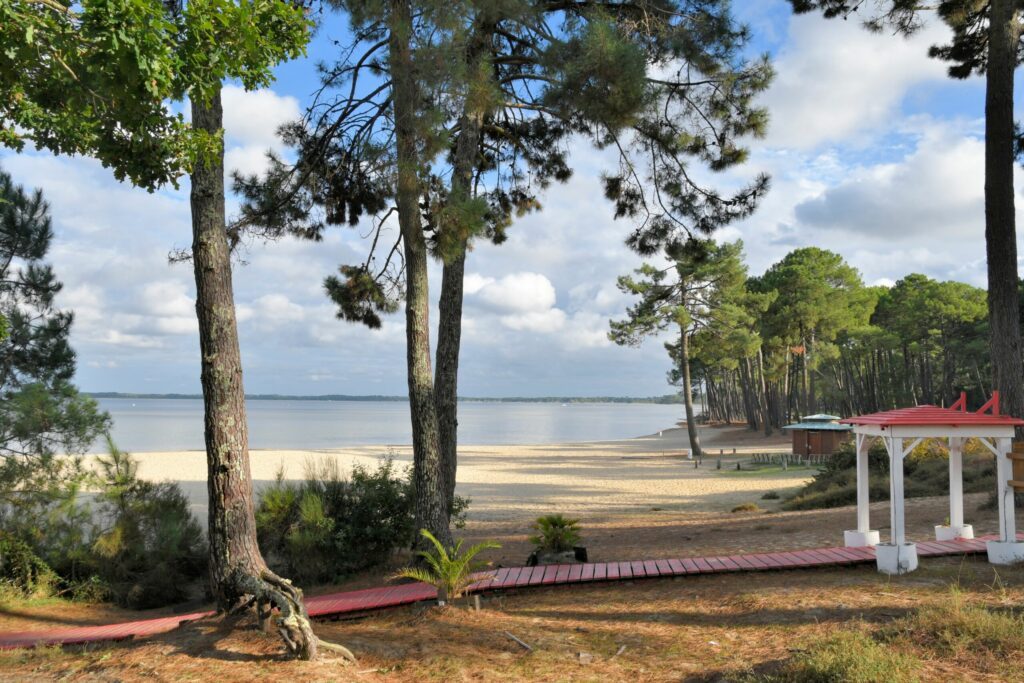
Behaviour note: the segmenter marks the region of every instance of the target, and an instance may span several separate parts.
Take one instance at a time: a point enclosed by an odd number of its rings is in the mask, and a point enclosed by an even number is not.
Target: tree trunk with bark
[[[248,447],[247,425],[240,352],[233,295],[230,246],[226,229],[223,157],[222,149],[213,158],[197,163],[191,175],[192,253],[196,284],[196,309],[199,329],[208,475],[209,508],[208,529],[211,586],[219,611],[229,612],[254,605],[265,628],[271,620],[292,653],[306,660],[316,657],[319,643],[310,625],[301,590],[269,570],[258,548]],[[219,89],[208,102],[191,101],[193,127],[217,137],[221,134],[223,115]],[[271,607],[279,611],[271,618]]]
[[[1017,13],[1015,0],[991,0],[989,7],[988,56],[986,72],[985,139],[985,228],[988,273],[988,299],[990,322],[990,346],[994,388],[1000,392],[1001,408],[1004,413],[1024,417],[1024,364],[1022,358],[1018,288],[1018,272],[1013,181],[1015,137],[1013,103],[1018,40]],[[1024,430],[1017,429],[1017,437],[1024,437]]]
[[[445,490],[449,514],[453,507],[457,475],[458,445],[458,374],[461,342],[465,265],[469,242],[469,234],[460,234],[455,254],[445,255],[439,304],[438,340],[436,354],[434,386],[442,464],[445,475]],[[478,85],[474,80],[479,74],[480,61],[490,41],[494,24],[482,22],[475,26],[467,44],[465,56],[466,70],[470,79],[453,156],[451,187],[451,199],[455,202],[465,202],[474,198],[473,186],[485,113],[478,107],[481,99],[473,96],[473,91]]]
[[[683,383],[683,390],[687,429],[692,455],[699,458],[703,455],[695,418],[691,380],[689,342],[687,331],[683,327],[680,337],[680,360]]]
[[[439,425],[435,404],[430,348],[428,253],[419,206],[420,193],[418,139],[416,111],[419,101],[411,45],[412,20],[410,7],[405,0],[393,0],[391,4],[389,53],[393,84],[392,93],[397,159],[397,179],[396,200],[405,256],[407,369],[414,457],[413,474],[415,490],[415,529],[428,529],[445,547],[452,547],[445,483],[446,478],[441,459]],[[417,534],[417,544],[423,542]]]

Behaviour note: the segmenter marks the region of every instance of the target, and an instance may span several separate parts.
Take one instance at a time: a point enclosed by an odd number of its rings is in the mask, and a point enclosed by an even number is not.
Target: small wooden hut
[[[826,414],[818,414],[808,416],[798,423],[788,425],[782,428],[792,433],[792,451],[794,455],[801,456],[830,455],[842,443],[849,440],[853,429],[852,425],[839,423],[840,417]]]

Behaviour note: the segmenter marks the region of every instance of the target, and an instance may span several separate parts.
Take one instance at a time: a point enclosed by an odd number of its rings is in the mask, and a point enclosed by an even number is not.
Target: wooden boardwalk
[[[480,575],[481,579],[470,588],[474,592],[510,590],[532,587],[693,575],[831,567],[875,562],[875,553],[872,547],[849,548],[833,547],[795,551],[582,564],[503,568]],[[206,611],[116,624],[21,632],[0,633],[0,650],[53,644],[70,645],[145,637],[167,632],[186,622],[209,616],[214,612]],[[353,615],[435,599],[436,591],[422,582],[330,594],[306,599],[310,617],[325,617]],[[985,541],[996,537],[991,536],[972,540],[936,541],[917,542],[919,558],[985,553]]]

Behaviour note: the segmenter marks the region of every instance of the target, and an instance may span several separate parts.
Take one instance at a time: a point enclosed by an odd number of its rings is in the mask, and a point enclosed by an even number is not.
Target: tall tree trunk
[[[318,641],[311,628],[300,590],[269,570],[258,548],[248,447],[246,412],[232,283],[230,252],[225,219],[223,149],[213,159],[197,164],[191,175],[191,206],[193,237],[193,259],[197,297],[196,302],[201,354],[201,380],[204,402],[209,502],[208,531],[211,587],[220,611],[229,611],[254,598],[262,620],[272,606],[280,610],[274,621],[291,652],[307,660],[316,656]],[[219,89],[208,103],[192,100],[192,123],[194,127],[217,137],[221,134],[223,115]]]
[[[985,142],[985,228],[988,271],[988,299],[990,323],[990,345],[994,388],[999,390],[1003,413],[1024,417],[1024,364],[1022,358],[1018,288],[1018,274],[1013,177],[1015,131],[1013,106],[1015,69],[1018,49],[1017,4],[1014,0],[991,0],[989,5],[988,58],[986,71]],[[1024,436],[1024,430],[1017,428],[1018,437]]]
[[[445,254],[439,305],[438,345],[436,355],[435,399],[439,429],[441,459],[445,478],[446,505],[449,512],[453,509],[457,474],[458,422],[458,371],[461,343],[465,264],[470,236],[466,229],[458,237],[455,254]],[[476,168],[484,114],[478,103],[486,100],[474,96],[479,84],[476,79],[480,77],[479,61],[489,43],[493,24],[485,23],[474,28],[467,47],[465,58],[469,80],[453,158],[451,201],[458,203],[467,202],[473,198],[473,181]]]
[[[457,474],[458,426],[458,370],[461,345],[462,317],[464,290],[464,276],[467,245],[463,244],[461,252],[444,263],[439,304],[439,323],[436,356],[436,371],[434,393],[439,432],[439,444],[444,481],[445,499],[448,512],[453,509]]]
[[[683,382],[684,403],[685,407],[687,429],[692,455],[699,458],[703,456],[696,423],[693,402],[690,365],[689,336],[683,327],[680,337],[680,360]]]
[[[430,348],[428,254],[419,207],[420,185],[416,108],[419,101],[411,47],[412,22],[410,8],[406,0],[391,0],[389,53],[393,84],[392,93],[397,159],[397,181],[396,200],[405,256],[407,369],[414,458],[413,473],[415,489],[415,529],[427,529],[445,546],[452,546],[446,491],[445,475],[441,461],[439,427],[434,398]]]
[[[760,385],[760,399],[762,403],[762,409],[764,433],[766,437],[772,435],[772,420],[770,414],[769,398],[765,375],[762,349],[759,345],[757,354],[758,366],[757,367]]]

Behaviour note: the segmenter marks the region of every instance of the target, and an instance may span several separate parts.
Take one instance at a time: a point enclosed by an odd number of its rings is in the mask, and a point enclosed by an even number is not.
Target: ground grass
[[[758,477],[770,477],[774,476],[779,477],[789,476],[793,478],[797,478],[810,476],[818,472],[818,468],[806,466],[791,465],[786,469],[776,465],[756,466],[744,465],[752,469],[735,470],[735,468],[729,469],[723,465],[723,469],[717,472],[723,476],[747,478]]]
[[[210,619],[162,636],[132,644],[0,653],[0,678],[7,680],[215,680],[219,682],[278,679],[384,681],[881,681],[1024,681],[1024,654],[1017,605],[1024,603],[1024,568],[1001,570],[998,575],[980,558],[965,559],[925,559],[920,570],[907,577],[887,578],[869,567],[711,576],[534,590],[486,597],[479,613],[461,606],[440,610],[419,606],[383,612],[361,620],[318,623],[319,636],[351,646],[360,662],[352,668],[332,659],[312,664],[283,660],[278,639],[254,630],[232,630],[224,620]],[[508,633],[530,645],[532,652],[517,644]]]

